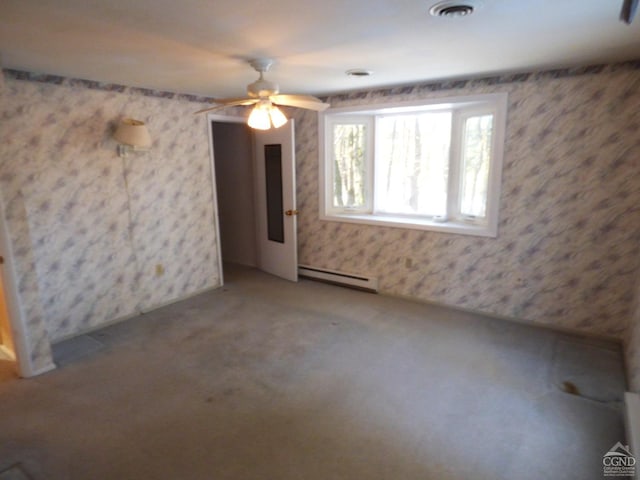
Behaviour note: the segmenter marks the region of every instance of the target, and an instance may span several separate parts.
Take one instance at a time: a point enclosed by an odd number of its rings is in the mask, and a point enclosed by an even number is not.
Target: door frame
[[[20,376],[25,378],[33,376],[43,372],[35,371],[33,366],[28,345],[27,336],[28,332],[24,315],[19,298],[14,267],[13,262],[13,252],[12,247],[6,226],[4,203],[0,194],[0,250],[4,252],[4,263],[0,270],[0,274],[4,288],[6,307],[9,318],[9,324],[11,331],[15,352],[17,372]]]
[[[221,244],[218,198],[216,183],[215,155],[212,122],[217,122],[233,124],[246,124],[246,116],[230,116],[211,113],[207,113],[207,126],[209,142],[211,174],[214,210],[214,217],[217,239],[217,248],[219,276],[221,280],[221,286],[224,285],[223,274],[222,249]],[[251,162],[252,166],[253,182],[252,188],[257,194],[258,190],[258,181],[256,169],[256,159],[255,144],[256,140],[255,133],[251,133],[253,137]],[[262,269],[260,265],[260,249],[258,244],[259,227],[256,223],[256,237],[255,239],[258,257],[258,269]],[[292,154],[295,159],[295,127],[292,127]],[[297,281],[297,247],[297,238],[295,242],[295,280],[291,281]],[[256,194],[254,199],[256,215],[260,210],[259,196]],[[291,208],[295,209],[295,199],[296,193],[294,185],[294,201]],[[295,185],[295,162],[294,160],[293,180]],[[295,125],[293,119],[289,119],[290,125]]]
[[[214,218],[216,233],[216,246],[218,261],[218,266],[220,282],[220,286],[224,286],[223,267],[220,228],[216,179],[214,143],[212,127],[211,123],[214,121],[226,123],[246,123],[245,117],[223,115],[219,114],[210,113],[206,115],[207,123],[207,128],[209,143],[211,176],[213,197],[214,214]]]

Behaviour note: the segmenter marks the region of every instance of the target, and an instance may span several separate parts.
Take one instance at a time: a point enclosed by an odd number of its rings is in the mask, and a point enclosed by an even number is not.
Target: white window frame
[[[491,237],[497,237],[502,167],[506,129],[507,93],[499,93],[432,99],[416,101],[346,107],[331,108],[319,113],[319,176],[320,216],[321,220],[405,228]],[[485,113],[494,114],[491,144],[492,154],[488,182],[486,221],[460,216],[450,218],[426,217],[411,215],[392,215],[375,211],[375,153],[376,145],[375,132],[376,116],[424,111],[448,110],[454,113],[451,137],[449,184],[447,200],[447,212],[459,211],[460,201],[460,186],[459,171],[462,162],[461,153],[464,120]],[[370,191],[366,208],[356,209],[333,208],[332,202],[333,165],[332,158],[332,125],[354,120],[364,120],[368,122],[367,155],[367,187]]]

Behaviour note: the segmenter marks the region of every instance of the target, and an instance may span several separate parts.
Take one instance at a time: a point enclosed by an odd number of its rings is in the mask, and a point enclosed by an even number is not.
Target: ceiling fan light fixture
[[[272,104],[271,108],[269,111],[269,115],[274,128],[279,128],[287,123],[287,119],[281,110],[276,106]]]
[[[269,130],[271,127],[278,128],[287,123],[287,119],[281,110],[267,99],[263,99],[255,105],[250,114],[247,123],[251,128],[261,130]]]
[[[247,123],[251,128],[261,130],[267,130],[271,128],[271,123],[268,109],[263,106],[262,101],[261,103],[256,104],[249,115]]]

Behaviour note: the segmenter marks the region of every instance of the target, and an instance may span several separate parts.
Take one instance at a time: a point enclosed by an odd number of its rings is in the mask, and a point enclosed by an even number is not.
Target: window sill
[[[413,229],[446,233],[468,235],[495,238],[497,237],[497,227],[493,227],[488,225],[478,225],[457,221],[435,221],[427,219],[411,218],[399,216],[364,214],[320,214],[320,220],[370,225],[396,228]]]

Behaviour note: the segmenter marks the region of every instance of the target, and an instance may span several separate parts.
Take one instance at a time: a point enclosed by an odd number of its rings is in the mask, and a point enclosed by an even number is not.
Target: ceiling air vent
[[[430,10],[430,15],[438,17],[456,18],[471,15],[476,8],[474,4],[470,2],[450,1],[436,3]]]
[[[349,76],[360,77],[364,77],[372,75],[373,72],[371,70],[361,69],[351,69],[344,72]]]

